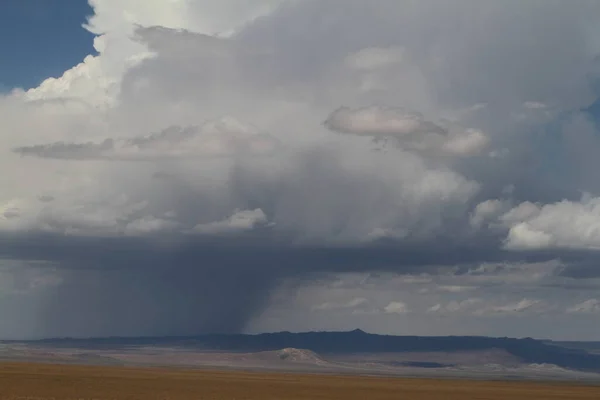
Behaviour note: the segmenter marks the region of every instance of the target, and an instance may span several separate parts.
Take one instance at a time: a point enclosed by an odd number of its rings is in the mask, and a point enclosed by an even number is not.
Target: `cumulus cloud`
[[[17,90],[0,97],[0,189],[0,257],[26,263],[43,261],[55,267],[56,283],[28,294],[27,307],[35,309],[36,320],[10,329],[20,335],[152,334],[242,330],[269,305],[270,295],[285,281],[309,282],[316,276],[354,272],[426,273],[447,279],[427,295],[458,294],[470,286],[539,283],[549,274],[558,274],[558,267],[548,267],[549,260],[561,259],[561,268],[593,269],[597,247],[595,220],[597,192],[592,175],[595,125],[585,119],[565,125],[561,117],[581,114],[597,99],[599,3],[592,1],[577,2],[453,0],[448,3],[350,0],[313,1],[273,0],[176,1],[92,0],[94,14],[84,27],[96,35],[94,45],[99,55],[85,57],[82,63],[26,92]],[[529,300],[513,299],[487,309],[492,314],[516,314],[544,307]],[[378,304],[379,315],[408,312],[407,304],[387,297]],[[445,298],[434,300],[440,311],[468,306]],[[20,303],[11,301],[2,313],[18,319]],[[518,118],[518,114],[548,113],[543,117]],[[573,149],[586,149],[586,157],[576,157]],[[593,194],[579,199],[582,188]],[[365,293],[351,299],[371,299]]]
[[[600,209],[600,199],[586,195],[578,202],[565,200],[556,203],[540,205],[529,203],[522,203],[502,216],[501,220],[510,227],[506,241],[507,248],[522,249],[541,249],[553,247],[559,247],[575,249],[600,249],[600,221],[597,216]]]

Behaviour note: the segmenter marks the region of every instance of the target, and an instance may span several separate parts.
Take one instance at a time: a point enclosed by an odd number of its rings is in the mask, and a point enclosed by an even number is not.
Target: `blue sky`
[[[5,91],[15,87],[29,88],[36,86],[47,77],[60,75],[66,70],[81,61],[88,54],[93,53],[93,35],[85,30],[81,25],[92,12],[86,0],[1,0],[0,5],[0,65],[0,90]]]

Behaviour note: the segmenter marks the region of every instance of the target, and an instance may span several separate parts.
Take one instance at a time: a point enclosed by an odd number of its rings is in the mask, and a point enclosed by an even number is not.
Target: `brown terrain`
[[[235,372],[180,369],[137,368],[40,364],[30,363],[2,363],[0,367],[0,400],[205,400],[297,400],[339,399],[350,400],[407,399],[414,400],[427,399],[466,400],[470,399],[489,400],[500,399],[555,400],[600,399],[600,386],[588,386],[573,384],[549,383],[416,379],[346,376]]]

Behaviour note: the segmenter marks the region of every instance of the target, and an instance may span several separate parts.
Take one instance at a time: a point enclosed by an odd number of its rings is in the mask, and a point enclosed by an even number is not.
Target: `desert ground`
[[[600,399],[600,386],[553,383],[447,380],[344,376],[270,373],[212,371],[169,368],[137,368],[24,363],[1,363],[0,368],[0,400],[205,400],[316,400],[320,399],[369,400],[387,399],[434,400],[466,400],[470,399],[487,400],[501,399],[554,400]]]

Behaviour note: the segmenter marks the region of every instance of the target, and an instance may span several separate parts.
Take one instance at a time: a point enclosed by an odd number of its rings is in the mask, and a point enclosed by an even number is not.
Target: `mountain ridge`
[[[123,348],[141,346],[161,346],[191,348],[212,351],[246,352],[277,351],[290,348],[307,350],[320,354],[395,353],[411,353],[477,351],[496,349],[503,350],[528,364],[550,364],[569,369],[600,372],[600,354],[594,354],[582,349],[562,346],[557,342],[529,338],[490,337],[482,336],[402,336],[373,334],[357,329],[352,331],[338,332],[319,331],[294,333],[285,331],[270,333],[246,334],[207,334],[190,336],[146,337],[61,338],[43,339],[19,342],[51,345],[59,347],[82,346],[89,348]]]

